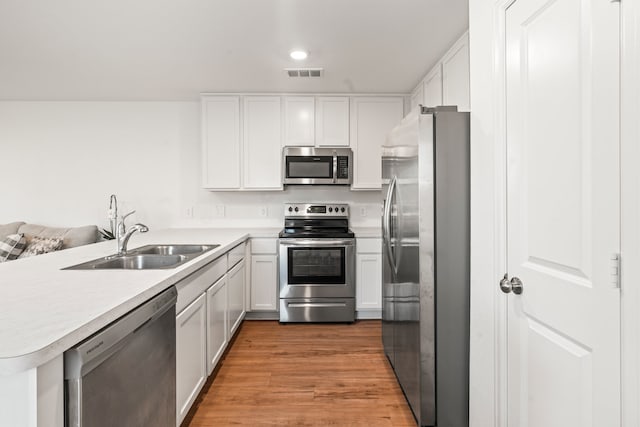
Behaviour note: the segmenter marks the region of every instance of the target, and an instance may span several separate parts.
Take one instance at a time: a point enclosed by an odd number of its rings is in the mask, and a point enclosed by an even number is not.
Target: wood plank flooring
[[[359,321],[353,324],[280,324],[276,321],[245,321],[213,380],[208,383],[182,427],[207,427],[231,425],[266,426],[416,426],[414,419],[382,349],[380,321]]]

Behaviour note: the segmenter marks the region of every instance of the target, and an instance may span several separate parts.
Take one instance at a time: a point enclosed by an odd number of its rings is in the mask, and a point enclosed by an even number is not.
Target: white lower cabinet
[[[356,310],[358,313],[358,318],[381,318],[382,300],[382,266],[381,239],[377,238],[359,238],[356,245],[357,249],[356,260]]]
[[[244,318],[245,312],[244,306],[245,276],[245,264],[243,259],[236,266],[232,268],[228,274],[228,284],[227,282],[228,292],[228,336],[232,337],[234,333]]]
[[[252,255],[251,260],[251,276],[252,280],[251,287],[251,311],[277,311],[278,263],[278,259],[277,255]]]
[[[176,316],[176,374],[177,426],[181,423],[198,395],[208,376],[206,366],[206,303],[205,294],[203,294]]]
[[[278,311],[278,257],[277,253],[278,247],[278,240],[274,238],[253,238],[251,241],[251,265],[250,263],[251,290],[250,307],[252,311]]]
[[[206,291],[207,309],[207,373],[211,374],[223,353],[228,343],[227,326],[227,274],[220,279]]]
[[[176,425],[180,426],[206,381],[208,376],[212,373],[227,347],[230,340],[244,318],[245,296],[245,243],[241,243],[204,267],[177,283],[178,295],[176,323],[176,399],[177,403]]]

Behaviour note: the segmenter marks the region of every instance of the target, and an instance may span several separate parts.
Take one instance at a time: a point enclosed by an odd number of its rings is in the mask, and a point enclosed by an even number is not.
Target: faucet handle
[[[120,217],[116,222],[117,235],[118,237],[123,236],[126,232],[126,227],[125,223],[125,219],[137,211],[133,210],[128,213]]]

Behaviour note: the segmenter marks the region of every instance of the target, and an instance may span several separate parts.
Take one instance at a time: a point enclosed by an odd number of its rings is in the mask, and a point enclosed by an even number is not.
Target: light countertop
[[[0,264],[0,375],[15,373],[36,367],[54,358],[155,295],[174,284],[250,237],[266,237],[277,236],[277,231],[261,229],[256,230],[238,229],[169,229],[133,235],[129,243],[129,250],[148,244],[219,244],[220,246],[174,269],[133,271],[129,270],[60,270],[66,267],[114,254],[116,250],[116,241],[108,241]]]
[[[382,232],[381,227],[352,227],[352,230],[355,234],[356,238],[382,238]]]

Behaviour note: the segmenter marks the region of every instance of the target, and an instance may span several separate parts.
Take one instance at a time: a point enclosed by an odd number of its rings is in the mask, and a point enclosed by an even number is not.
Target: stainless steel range
[[[349,206],[345,204],[303,204],[285,204],[285,225],[279,236],[280,290],[280,322],[353,322],[355,318],[355,242],[354,233],[348,228]]]

